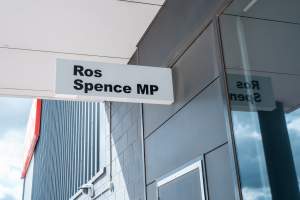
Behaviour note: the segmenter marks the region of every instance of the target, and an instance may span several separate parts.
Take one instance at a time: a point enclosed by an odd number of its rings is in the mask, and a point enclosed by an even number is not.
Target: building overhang
[[[0,95],[10,96],[51,98],[54,96],[52,89],[55,83],[56,58],[114,63],[126,64],[136,49],[136,45],[165,1],[163,0],[137,0],[133,1],[117,0],[92,0],[88,1],[78,0],[67,0],[63,1],[57,0],[39,2],[32,0],[20,1],[14,0],[4,2],[0,9],[0,22],[1,26],[0,41],[0,63],[1,67],[0,80]]]

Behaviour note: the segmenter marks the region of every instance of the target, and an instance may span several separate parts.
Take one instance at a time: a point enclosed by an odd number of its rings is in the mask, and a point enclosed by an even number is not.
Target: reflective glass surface
[[[199,191],[200,185],[200,177],[198,169],[192,171],[187,173],[184,175],[179,177],[172,181],[161,186],[160,185],[159,192],[159,199],[162,200],[183,200],[187,199],[192,200],[202,200],[201,195],[201,191]]]
[[[300,171],[300,93],[299,87],[300,81],[300,0],[235,0],[224,12],[219,18],[225,67],[227,79],[228,95],[230,102],[235,145],[238,162],[242,195],[244,200],[275,200],[280,199],[296,200],[300,199],[299,193]]]

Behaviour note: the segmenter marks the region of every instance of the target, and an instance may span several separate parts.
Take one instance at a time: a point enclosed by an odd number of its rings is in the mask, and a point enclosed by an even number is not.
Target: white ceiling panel
[[[93,56],[89,56],[69,54],[65,54],[44,52],[21,50],[10,49],[6,49],[0,48],[0,66],[1,71],[0,76],[0,95],[13,96],[35,97],[52,98],[55,96],[54,90],[55,86],[56,59],[61,58],[75,60],[95,61],[109,63],[119,63],[123,64],[127,63],[128,59],[109,58]]]
[[[129,3],[125,1],[109,0],[50,0],[46,1],[30,0],[8,0],[0,2],[0,22],[1,26],[0,39],[0,47],[6,47],[61,52],[85,54],[91,55],[110,56],[129,58],[135,50],[135,46],[156,14],[160,7],[145,4]]]
[[[165,1],[166,0],[123,0],[126,1],[132,2],[143,3],[150,4],[159,5],[163,5]]]
[[[114,0],[49,0],[45,1],[31,0],[4,0],[0,2],[0,71],[0,95],[28,97],[56,98],[54,92],[56,61],[57,58],[103,62],[119,63],[123,64],[127,62],[136,49],[136,45],[148,27],[161,6]]]

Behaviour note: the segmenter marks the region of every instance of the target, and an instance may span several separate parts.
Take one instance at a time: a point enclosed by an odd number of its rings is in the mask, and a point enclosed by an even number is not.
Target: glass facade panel
[[[300,1],[296,0],[281,1],[277,0],[235,0],[224,12],[219,18],[223,48],[224,60],[227,79],[228,95],[230,102],[234,137],[239,168],[241,189],[244,200],[279,200],[283,199],[296,200],[300,199],[299,191],[300,167],[300,94],[299,87],[300,81]]]
[[[201,192],[198,190],[202,187],[200,187],[200,180],[199,171],[200,170],[196,169],[182,176],[181,176],[174,180],[164,185],[159,188],[159,199],[164,200],[181,200],[185,199],[194,200],[201,200]]]
[[[294,162],[296,170],[299,187],[300,189],[300,109],[298,109],[286,115],[287,126],[289,134],[290,144],[291,142],[291,147],[294,159]]]
[[[233,111],[232,115],[234,131],[235,135],[236,147],[238,154],[237,154],[239,162],[242,188],[245,199],[270,200],[270,191],[265,159],[264,155],[264,151],[262,142],[262,138],[260,134],[260,130],[258,121],[258,117],[256,113],[247,112],[239,111]]]

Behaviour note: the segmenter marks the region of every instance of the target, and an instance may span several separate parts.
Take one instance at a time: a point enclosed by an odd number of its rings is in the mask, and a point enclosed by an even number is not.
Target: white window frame
[[[204,182],[205,184],[204,175],[203,176],[204,172],[203,170],[204,168],[204,162],[203,157],[200,157],[196,159],[191,161],[180,167],[163,176],[156,181],[156,199],[159,200],[159,188],[164,185],[196,169],[198,169],[199,174],[200,178],[200,184],[201,196],[202,200],[206,200],[205,189]]]

